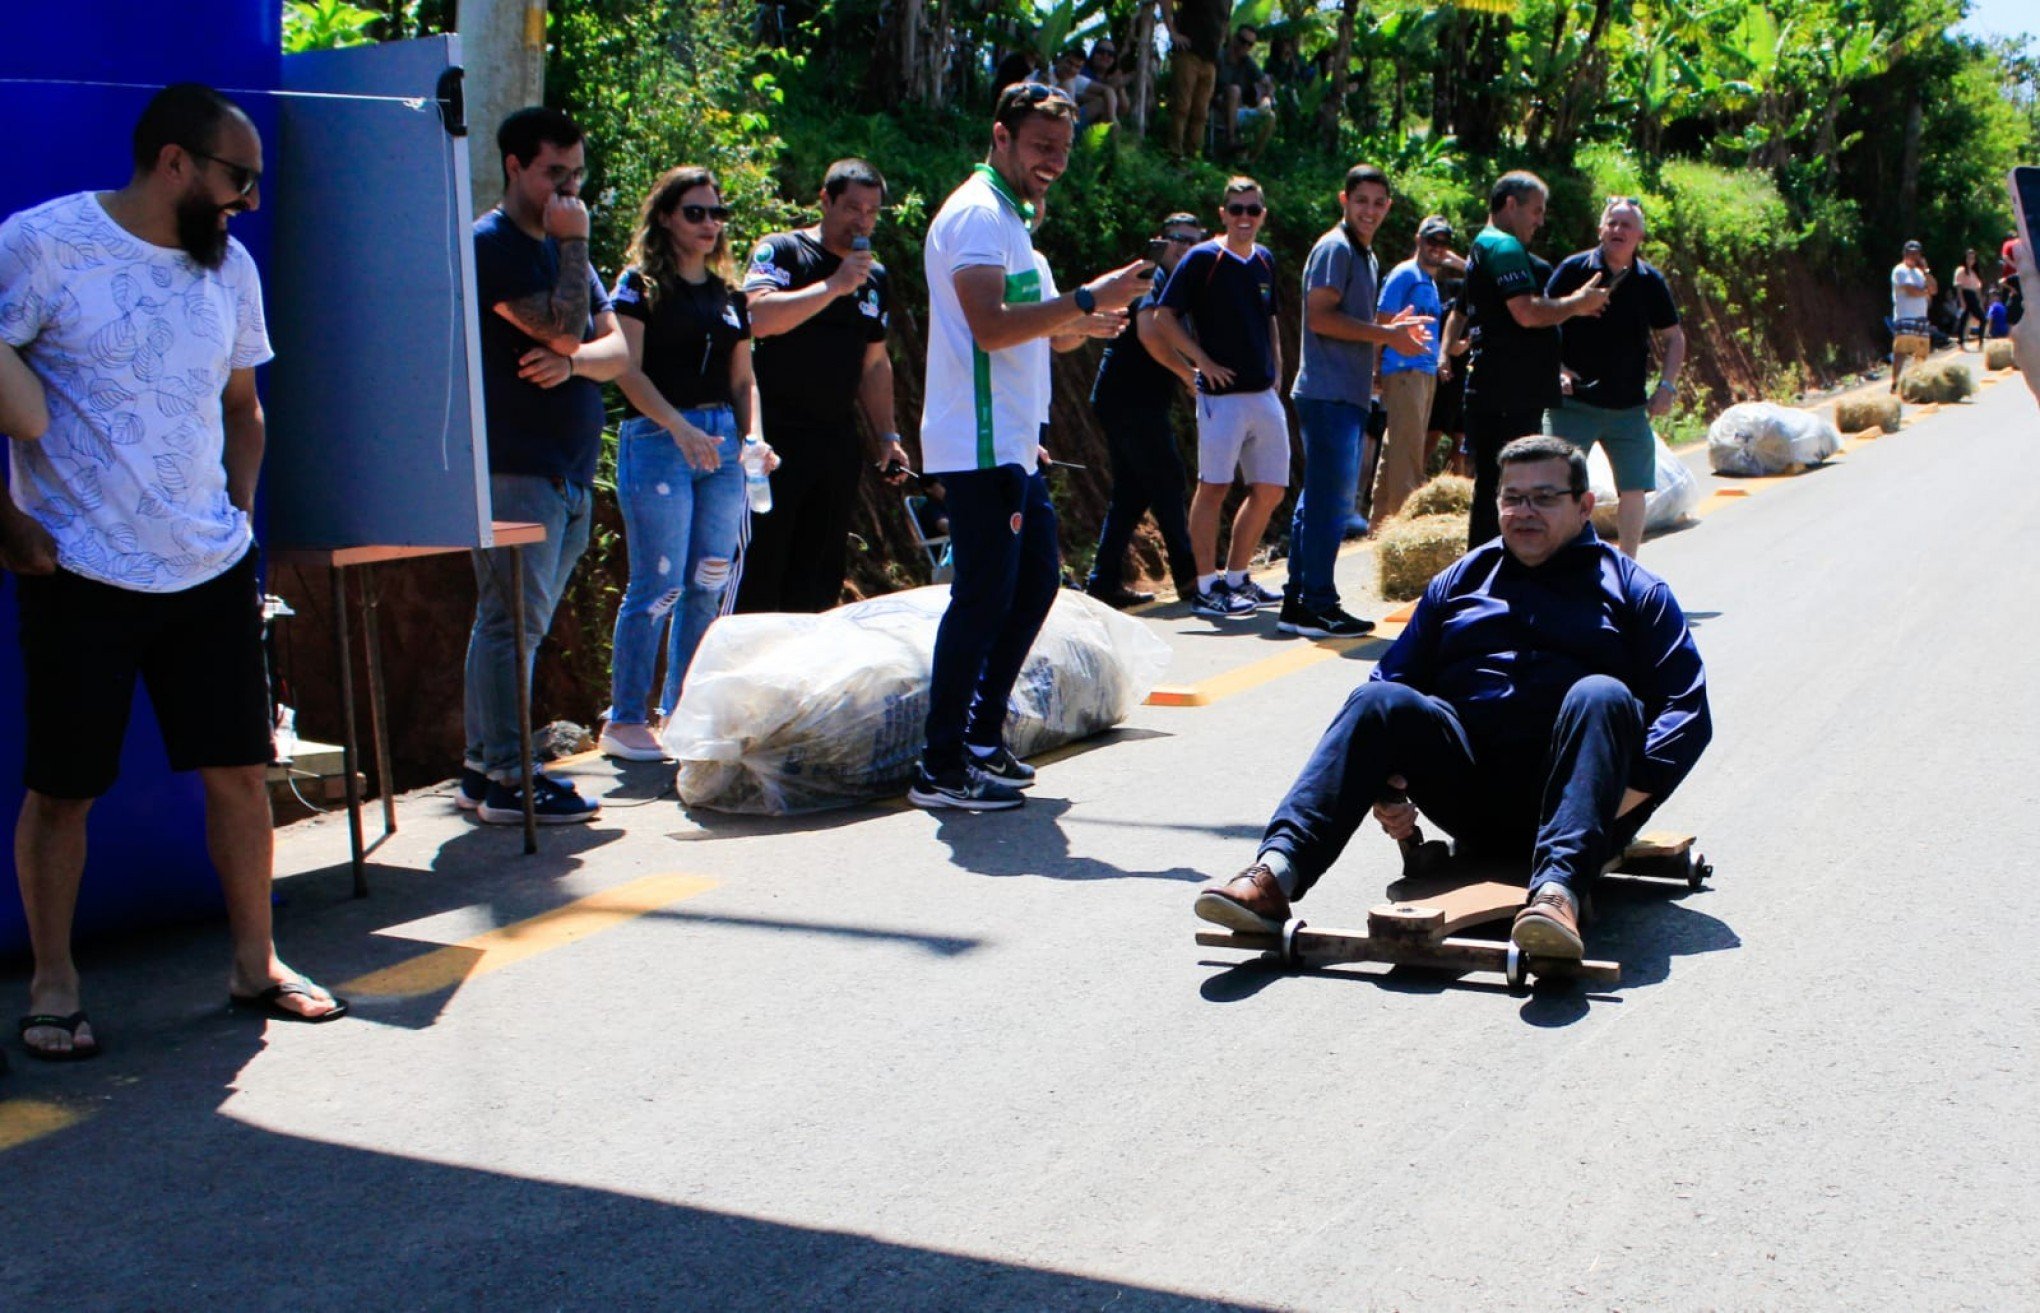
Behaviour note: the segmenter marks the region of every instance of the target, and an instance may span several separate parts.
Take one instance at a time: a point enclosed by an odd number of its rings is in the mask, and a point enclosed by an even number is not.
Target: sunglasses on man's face
[[[717,223],[727,223],[732,213],[728,207],[721,205],[706,206],[697,204],[684,204],[678,207],[681,215],[686,222],[699,224],[710,219]]]
[[[218,165],[224,171],[231,186],[237,195],[244,198],[250,195],[260,183],[262,175],[260,171],[208,153],[187,148],[187,153],[197,159]]]
[[[1225,208],[1228,215],[1235,217],[1260,217],[1264,212],[1264,206],[1258,203],[1229,203]]]
[[[1173,232],[1165,235],[1164,240],[1170,244],[1187,245],[1193,245],[1204,240],[1204,234],[1200,232]]]

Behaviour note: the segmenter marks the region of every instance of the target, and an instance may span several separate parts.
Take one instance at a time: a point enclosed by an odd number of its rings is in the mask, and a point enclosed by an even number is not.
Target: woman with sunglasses
[[[688,665],[706,630],[734,595],[735,563],[748,513],[740,454],[746,435],[758,436],[758,416],[745,301],[732,287],[726,228],[729,216],[713,172],[684,165],[662,175],[645,201],[612,299],[629,349],[629,365],[618,381],[630,407],[618,443],[617,489],[629,558],[629,578],[615,624],[612,658],[612,698],[600,744],[604,753],[627,760],[660,760],[663,754],[649,720],[670,713],[679,699]],[[665,675],[657,704],[648,706],[662,632],[667,633]]]

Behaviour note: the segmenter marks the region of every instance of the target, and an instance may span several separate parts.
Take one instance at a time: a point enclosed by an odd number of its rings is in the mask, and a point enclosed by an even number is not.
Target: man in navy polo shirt
[[[1214,617],[1241,616],[1282,597],[1253,583],[1247,572],[1260,539],[1289,482],[1289,426],[1277,389],[1282,373],[1275,316],[1280,305],[1274,257],[1256,240],[1267,214],[1260,187],[1252,178],[1234,177],[1227,183],[1220,215],[1225,237],[1195,246],[1173,270],[1156,310],[1154,327],[1161,343],[1193,363],[1198,379],[1198,481],[1189,516],[1198,574],[1197,613]],[[1218,571],[1217,544],[1220,515],[1237,471],[1245,476],[1249,491],[1235,514],[1224,575]]]
[[[1297,900],[1334,863],[1370,809],[1393,839],[1410,835],[1419,810],[1455,839],[1459,852],[1529,863],[1528,899],[1512,930],[1512,941],[1530,955],[1582,957],[1578,907],[1589,883],[1689,773],[1712,737],[1704,669],[1683,613],[1666,584],[1598,539],[1591,525],[1585,454],[1564,440],[1540,435],[1512,441],[1498,455],[1500,537],[1481,544],[1430,581],[1405,631],[1336,717],[1265,830],[1257,860],[1231,880],[1199,891],[1195,915],[1237,931],[1279,934]],[[1407,801],[1381,802],[1389,789],[1407,793]]]
[[[596,466],[605,418],[601,382],[618,376],[627,364],[626,347],[605,292],[589,261],[589,216],[578,194],[586,170],[582,132],[566,114],[534,106],[510,114],[497,133],[506,182],[502,202],[473,225],[493,518],[538,523],[546,529],[545,541],[523,549],[525,669],[516,669],[512,548],[475,551],[478,600],[465,666],[466,753],[456,803],[486,822],[508,824],[522,821],[517,704],[518,681],[530,682],[534,658],[569,578],[588,542]],[[563,781],[535,775],[533,808],[540,823],[585,822],[600,808]]]
[[[1645,232],[1645,216],[1638,199],[1619,197],[1608,200],[1600,222],[1600,245],[1562,260],[1546,286],[1546,297],[1559,301],[1599,277],[1610,294],[1603,314],[1570,319],[1561,326],[1564,400],[1546,411],[1543,431],[1566,438],[1588,451],[1597,440],[1608,453],[1618,494],[1617,524],[1620,549],[1632,558],[1639,554],[1647,493],[1655,486],[1656,454],[1651,419],[1670,411],[1687,347],[1676,307],[1664,275],[1637,254]],[[1659,358],[1659,380],[1647,396],[1645,386],[1653,341]]]

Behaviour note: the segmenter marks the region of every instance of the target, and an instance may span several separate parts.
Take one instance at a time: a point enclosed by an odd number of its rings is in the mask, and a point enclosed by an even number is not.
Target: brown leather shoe
[[[1533,956],[1578,959],[1584,957],[1584,945],[1579,930],[1577,908],[1571,894],[1557,885],[1545,884],[1517,915],[1512,925],[1511,940],[1522,951]]]
[[[1256,862],[1222,885],[1208,886],[1199,892],[1194,905],[1195,914],[1201,918],[1240,933],[1280,934],[1291,915],[1290,903],[1274,874],[1266,865]]]

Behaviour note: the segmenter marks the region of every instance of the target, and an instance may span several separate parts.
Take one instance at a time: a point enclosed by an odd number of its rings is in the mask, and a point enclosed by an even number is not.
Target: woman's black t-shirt
[[[648,302],[646,278],[634,265],[620,274],[612,300],[615,314],[640,320],[645,326],[641,370],[668,403],[680,411],[733,404],[729,363],[737,344],[751,337],[745,297],[713,274],[697,285],[672,276],[661,281],[656,299]],[[634,416],[642,414],[634,405],[629,408]]]

